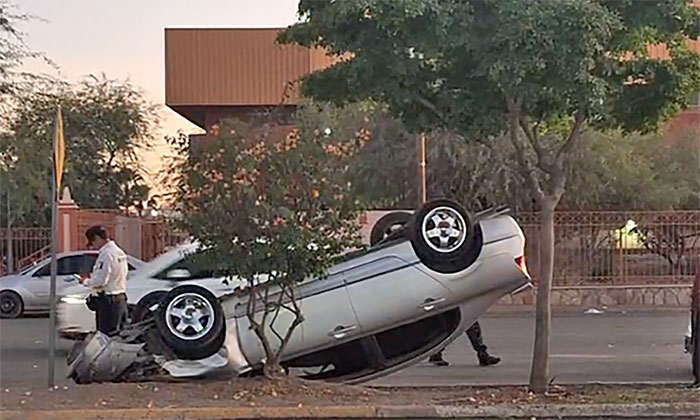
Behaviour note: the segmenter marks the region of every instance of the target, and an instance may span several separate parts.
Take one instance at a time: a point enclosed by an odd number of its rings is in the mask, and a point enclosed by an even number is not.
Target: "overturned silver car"
[[[532,286],[524,258],[525,237],[514,218],[498,212],[480,213],[474,219],[456,202],[435,199],[414,213],[390,214],[376,224],[370,249],[350,255],[330,269],[328,278],[310,280],[299,285],[296,292],[305,320],[294,332],[280,359],[283,367],[306,378],[358,383],[386,375],[420,361],[442,349],[461,334],[496,301],[505,295],[518,292]],[[139,348],[141,360],[158,361],[160,367],[176,376],[185,375],[187,362],[197,366],[192,373],[202,374],[203,359],[218,368],[225,365],[239,374],[255,374],[261,371],[265,358],[264,350],[247,317],[248,295],[234,294],[217,298],[201,286],[187,285],[172,289],[160,301],[152,319],[130,327],[138,331],[121,333],[115,340],[137,342],[146,338],[146,345]],[[103,344],[92,344],[92,353],[73,357],[71,371],[76,381],[81,372],[91,372],[92,378],[97,378],[98,365],[110,365],[105,360],[114,357],[106,347],[119,351],[120,347],[97,335],[90,338]],[[285,332],[295,315],[282,311],[275,317],[268,317],[267,328]],[[270,333],[272,347],[279,347],[281,341]],[[153,359],[142,358],[144,352],[156,355]],[[263,305],[257,305],[261,309],[255,316],[262,320]],[[135,363],[138,355],[129,347]],[[112,369],[111,377],[120,376]]]

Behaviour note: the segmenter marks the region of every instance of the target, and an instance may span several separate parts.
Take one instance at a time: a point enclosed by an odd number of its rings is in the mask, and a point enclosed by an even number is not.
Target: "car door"
[[[284,360],[349,341],[358,336],[360,332],[359,325],[351,304],[341,273],[332,273],[327,278],[308,282],[297,287],[296,292],[297,300],[304,320],[294,331],[283,354]],[[251,364],[260,363],[265,357],[263,349],[246,315],[247,295],[238,304],[235,312],[241,349]],[[270,312],[267,317],[267,336],[270,340],[272,348],[276,351],[282,342],[278,336],[284,336],[296,316],[292,311],[281,309],[278,313]],[[258,311],[255,320],[262,322],[263,311]],[[276,298],[273,294],[269,302],[275,302]]]
[[[85,265],[85,260],[83,255],[72,255],[57,258],[57,271],[56,286],[57,294],[60,294],[60,290],[66,287],[78,283],[74,275],[80,273]],[[50,262],[47,262],[33,274],[30,280],[29,290],[37,296],[41,304],[46,304],[48,307],[48,303],[50,292],[50,281],[51,277],[50,266]]]
[[[397,256],[385,255],[373,260],[367,260],[360,264],[344,271],[345,280],[350,298],[361,327],[364,333],[372,333],[395,327],[413,320],[439,313],[454,301],[452,293],[440,283]]]

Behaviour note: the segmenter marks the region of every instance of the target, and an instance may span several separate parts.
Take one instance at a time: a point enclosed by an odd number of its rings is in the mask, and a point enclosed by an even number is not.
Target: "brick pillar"
[[[65,187],[62,195],[58,203],[57,238],[57,252],[63,252],[82,249],[84,245],[80,243],[80,232],[78,232],[78,207],[72,198],[68,187]]]

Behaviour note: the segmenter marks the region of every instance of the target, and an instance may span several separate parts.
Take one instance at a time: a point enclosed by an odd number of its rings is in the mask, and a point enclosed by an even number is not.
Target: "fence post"
[[[62,195],[58,203],[58,216],[57,231],[58,241],[57,246],[58,252],[63,252],[81,249],[79,243],[78,220],[78,210],[79,208],[71,196],[69,188],[65,187]]]

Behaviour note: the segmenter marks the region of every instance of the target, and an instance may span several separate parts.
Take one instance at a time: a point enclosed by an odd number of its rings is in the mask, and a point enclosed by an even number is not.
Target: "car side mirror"
[[[188,279],[192,277],[191,273],[189,270],[185,269],[173,269],[166,272],[166,278],[169,279]]]

